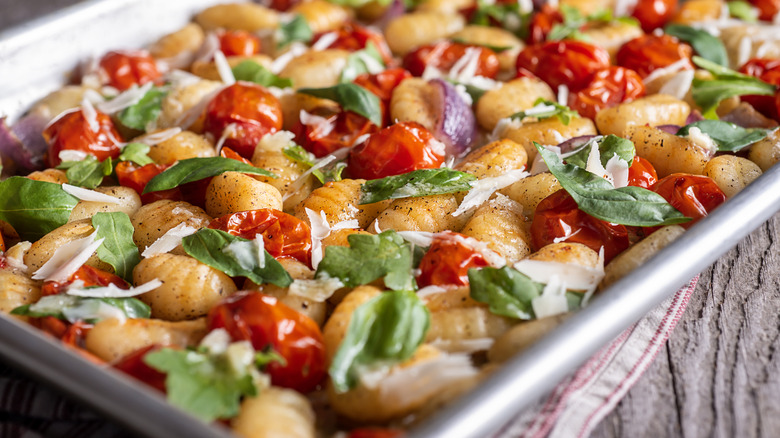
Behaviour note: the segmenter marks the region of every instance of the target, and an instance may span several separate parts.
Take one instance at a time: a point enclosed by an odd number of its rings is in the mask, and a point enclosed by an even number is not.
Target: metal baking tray
[[[780,210],[780,166],[776,166],[638,269],[603,292],[586,307],[528,350],[511,360],[476,389],[408,433],[411,438],[475,438],[489,436],[521,411],[536,401],[599,349],[657,305]],[[139,47],[184,25],[196,11],[221,1],[211,0],[91,0],[0,34],[0,116],[7,115],[13,120],[38,99],[64,84],[70,72],[84,59],[114,49]],[[207,425],[168,404],[161,395],[110,369],[101,369],[32,328],[4,315],[0,315],[0,356],[13,365],[82,401],[116,421],[145,436],[230,437],[229,431],[220,425]]]

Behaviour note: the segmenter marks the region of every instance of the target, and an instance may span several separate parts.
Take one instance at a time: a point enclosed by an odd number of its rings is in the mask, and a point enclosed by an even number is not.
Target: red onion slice
[[[558,145],[560,149],[561,154],[566,154],[577,150],[597,136],[593,135],[584,135],[569,139]]]
[[[43,116],[31,114],[22,118],[12,127],[8,127],[5,117],[0,118],[0,153],[14,161],[19,167],[29,171],[39,170],[45,167],[44,158],[48,145],[43,137],[42,132],[48,121]]]
[[[677,134],[677,133],[681,128],[681,126],[672,124],[668,124],[666,125],[662,125],[656,126],[656,128],[664,132],[671,134]]]
[[[393,0],[388,6],[382,15],[374,24],[377,27],[382,30],[393,20],[398,17],[405,14],[405,8],[406,10],[403,0]]]
[[[738,106],[726,115],[720,118],[720,120],[733,123],[744,128],[754,128],[771,129],[777,127],[778,123],[775,121],[766,117],[756,110],[753,106],[746,102],[741,102]]]
[[[686,120],[686,125],[699,121],[701,121],[705,119],[702,115],[698,110],[693,110],[689,115]]]
[[[441,79],[434,79],[428,82],[439,90],[438,97],[439,116],[436,121],[433,133],[435,137],[446,145],[448,156],[459,156],[464,153],[475,139],[477,130],[476,120],[471,106],[460,96],[453,85]]]

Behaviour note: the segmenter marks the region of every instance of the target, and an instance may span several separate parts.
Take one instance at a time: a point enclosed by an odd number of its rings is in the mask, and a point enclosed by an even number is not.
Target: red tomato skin
[[[341,111],[341,112],[327,116],[328,124],[314,125],[305,125],[299,121],[295,124],[291,130],[296,135],[296,143],[319,158],[323,157],[340,149],[354,146],[357,139],[366,134],[372,134],[380,129],[366,118],[351,111]],[[330,125],[334,126],[329,133],[323,130]]]
[[[388,176],[397,175],[420,169],[439,168],[444,161],[445,155],[443,145],[434,139],[433,135],[419,123],[413,122],[400,122],[383,129],[373,134],[363,143],[350,150],[347,169],[352,177],[370,180]]]
[[[286,11],[302,2],[302,0],[265,0],[258,2],[265,6],[278,11]]]
[[[548,34],[556,24],[560,24],[564,22],[563,16],[559,10],[545,3],[540,11],[534,14],[530,24],[527,40],[528,44],[537,44],[546,41]]]
[[[259,38],[251,33],[243,30],[227,30],[219,33],[218,37],[220,44],[220,49],[225,56],[251,56],[260,53],[261,47],[261,42]]]
[[[289,257],[296,259],[311,267],[311,251],[312,247],[310,227],[303,221],[291,215],[278,210],[270,209],[260,209],[234,213],[212,220],[209,224],[209,228],[222,230],[232,235],[251,240],[255,239],[257,235],[263,235],[265,248],[274,258]]]
[[[649,189],[657,182],[658,178],[657,173],[653,166],[649,161],[638,156],[634,156],[631,167],[629,168],[628,177],[628,185],[638,187]]]
[[[59,153],[63,150],[76,150],[91,154],[101,161],[110,158],[116,158],[121,154],[121,149],[118,145],[122,140],[110,117],[103,113],[97,112],[98,132],[93,131],[81,109],[77,109],[62,116],[44,129],[43,135],[49,144],[48,161],[50,167],[55,167],[61,163]]]
[[[535,252],[544,246],[554,243],[556,238],[563,238],[568,235],[566,242],[583,244],[598,252],[603,245],[605,262],[608,262],[629,246],[629,239],[627,230],[625,226],[606,222],[593,217],[580,210],[574,200],[565,190],[561,189],[541,201],[536,210],[531,227],[532,244]]]
[[[239,81],[221,91],[207,106],[204,124],[204,131],[210,134],[215,140],[220,139],[228,125],[234,124],[233,133],[225,139],[224,146],[229,147],[243,157],[251,160],[255,147],[264,135],[276,132],[282,128],[282,111],[280,101],[263,87],[252,83]]]
[[[753,58],[746,63],[738,70],[742,73],[753,76],[773,85],[780,85],[780,60],[768,58]],[[776,100],[772,96],[756,95],[741,96],[742,100],[747,102],[764,115],[772,119],[778,120],[780,111],[774,101]]]
[[[406,434],[401,430],[394,429],[374,428],[362,428],[360,429],[356,429],[351,431],[347,437],[348,438],[401,438]]]
[[[165,383],[167,375],[151,367],[144,362],[144,359],[147,354],[161,350],[163,347],[155,344],[137,350],[119,359],[112,367],[158,390],[163,393],[167,393]]]
[[[471,268],[484,267],[489,265],[482,253],[468,246],[465,240],[467,236],[450,231],[446,231],[436,234],[430,247],[421,260],[419,268],[421,273],[417,278],[417,282],[420,287],[425,287],[431,285],[445,286],[450,285],[468,285],[468,270]]]
[[[650,188],[651,190],[659,194],[684,215],[694,220],[679,225],[685,228],[689,228],[711,212],[726,200],[726,196],[712,179],[706,176],[676,173],[663,178]],[[646,227],[645,232],[649,234],[661,227]]]
[[[85,287],[95,286],[104,287],[112,284],[122,289],[129,289],[129,284],[119,276],[87,265],[82,265],[74,274],[70,276],[66,282],[57,282],[49,281],[44,283],[41,288],[41,296],[57,295],[63,293],[68,286],[76,281],[82,281]]]
[[[6,248],[2,232],[0,232],[0,253],[5,252]],[[0,266],[1,269],[3,267],[1,266]]]
[[[249,340],[257,351],[261,351],[268,347],[272,348],[286,360],[286,366],[275,362],[268,365],[266,370],[270,375],[273,384],[306,393],[316,388],[326,374],[325,351],[322,334],[319,327],[313,320],[280,302],[275,298],[253,291],[241,291],[232,295],[211,309],[207,318],[209,330],[224,328],[231,336],[234,341]]]
[[[363,26],[355,22],[349,22],[336,31],[338,37],[326,48],[333,49],[341,49],[353,52],[365,49],[370,41],[378,51],[386,65],[390,65],[393,61],[393,57],[388,45],[383,35],[380,33]],[[315,36],[311,44],[316,43],[322,36],[332,32],[325,32]]]
[[[406,55],[403,60],[403,66],[415,76],[422,76],[427,67],[434,67],[444,72],[449,72],[456,62],[462,58],[468,49],[479,51],[479,61],[477,64],[476,75],[490,78],[495,78],[499,69],[499,63],[498,58],[494,51],[485,47],[465,44],[449,41],[442,41],[440,42],[420,47]]]
[[[600,70],[595,73],[586,87],[576,93],[570,94],[569,99],[569,106],[579,112],[582,116],[594,119],[597,113],[602,110],[618,104],[636,99],[646,94],[646,89],[641,77],[633,70],[615,66],[611,66],[606,69]]]
[[[181,190],[177,188],[143,194],[145,188],[149,181],[162,172],[170,166],[151,163],[140,167],[131,162],[124,161],[117,164],[116,169],[117,180],[121,186],[132,188],[140,195],[143,204],[148,204],[160,200],[168,200],[179,201],[184,199]]]
[[[518,76],[527,75],[522,69],[526,70],[546,82],[555,90],[561,85],[566,85],[570,92],[577,92],[587,86],[594,72],[610,67],[610,57],[608,52],[603,48],[581,41],[567,40],[565,41],[551,41],[526,47],[518,56],[516,63]]]
[[[107,84],[121,91],[127,90],[134,85],[143,85],[149,82],[158,80],[161,76],[154,60],[146,51],[112,51],[103,56],[99,63],[101,71],[105,76]]]
[[[379,97],[387,106],[391,100],[393,91],[403,80],[412,77],[411,72],[399,67],[391,68],[377,74],[361,74],[352,82],[363,87],[370,91]]]
[[[639,21],[643,31],[648,33],[663,26],[672,19],[678,8],[679,4],[678,0],[642,0],[637,3],[632,15],[635,18]]]
[[[617,64],[635,71],[644,79],[654,70],[665,67],[681,60],[685,60],[683,69],[694,69],[691,59],[693,54],[691,46],[681,42],[676,38],[665,34],[659,35],[648,34],[633,39],[624,44],[618,51],[616,56]]]
[[[772,21],[775,16],[780,10],[780,0],[749,0],[749,4],[750,3],[759,10],[759,19],[766,21]]]

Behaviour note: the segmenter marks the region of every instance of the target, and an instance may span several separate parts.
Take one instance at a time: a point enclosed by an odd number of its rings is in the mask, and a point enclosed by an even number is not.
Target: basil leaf
[[[232,277],[240,276],[248,278],[257,284],[271,283],[280,287],[287,287],[292,283],[292,279],[279,262],[265,250],[263,250],[264,260],[259,260],[257,248],[252,241],[235,236],[220,230],[205,228],[193,234],[182,239],[183,248],[188,254],[199,261],[220,271]]]
[[[101,184],[105,176],[111,175],[113,171],[112,161],[110,157],[101,163],[93,155],[88,155],[84,160],[63,162],[56,168],[61,169],[66,169],[66,175],[69,184],[86,188],[93,189]]]
[[[219,175],[225,172],[232,171],[250,174],[267,176],[276,178],[276,175],[266,170],[233,159],[221,157],[200,157],[182,160],[151,179],[144,189],[144,194],[152,192],[160,191],[174,188],[187,183]]]
[[[121,111],[117,116],[120,122],[126,127],[142,131],[146,131],[147,126],[158,118],[162,110],[162,102],[167,92],[160,88],[152,88],[135,104]]]
[[[287,88],[292,87],[292,80],[279,77],[263,66],[256,62],[251,60],[246,60],[231,69],[236,80],[252,82],[267,87]]]
[[[487,303],[491,312],[495,314],[518,319],[528,320],[535,318],[532,306],[533,299],[541,295],[545,285],[532,281],[529,277],[514,269],[506,266],[499,269],[487,267],[480,269],[469,269],[468,273],[470,289],[470,296],[477,301]]]
[[[401,362],[411,357],[424,340],[430,324],[430,314],[427,308],[413,292],[405,291],[385,292],[361,305],[353,312],[345,337],[334,357],[329,370],[330,377],[337,392],[344,392],[357,386],[360,372],[371,367],[386,366]]]
[[[120,161],[129,161],[137,164],[141,166],[154,163],[154,160],[147,156],[151,147],[143,143],[134,142],[126,145],[122,150],[117,160]]]
[[[113,267],[117,275],[132,283],[133,268],[140,262],[139,250],[133,240],[134,229],[129,217],[125,212],[98,212],[92,218],[92,225],[97,231],[96,239],[106,238],[97,250],[97,254],[100,259]]]
[[[718,120],[702,120],[687,125],[679,130],[676,135],[681,136],[687,136],[691,128],[696,127],[709,136],[718,146],[718,151],[722,151],[735,152],[767,137],[769,130],[757,128],[746,129],[735,124],[729,122]]]
[[[716,108],[721,101],[733,96],[752,95],[771,95],[775,93],[776,87],[757,78],[734,71],[700,57],[694,56],[692,61],[698,66],[709,71],[714,76],[714,80],[703,80],[694,78],[692,82],[692,96],[694,100],[703,110],[704,117],[710,119],[717,119]]]
[[[740,19],[746,22],[756,22],[758,18],[758,10],[749,3],[744,1],[739,0],[737,1],[733,1],[727,2],[727,6],[729,11],[730,16]]]
[[[681,40],[690,44],[696,52],[703,58],[713,62],[722,66],[728,66],[728,55],[724,45],[721,40],[713,36],[706,31],[688,26],[679,24],[669,24],[664,28],[664,32]]]
[[[359,204],[369,204],[389,199],[398,199],[452,193],[471,189],[470,183],[477,178],[470,174],[445,168],[427,169],[413,171],[405,174],[367,181],[361,187],[361,193]]]
[[[379,98],[375,94],[360,86],[353,83],[343,83],[332,87],[315,89],[311,88],[305,88],[297,90],[297,92],[335,101],[339,104],[344,111],[352,111],[367,118],[373,123],[378,126],[382,126],[382,112]]]
[[[294,42],[299,41],[305,43],[307,43],[311,41],[313,37],[313,32],[303,15],[297,14],[292,20],[286,23],[282,23],[279,28],[277,35],[277,49],[281,49]]]
[[[323,184],[333,181],[342,181],[341,175],[347,164],[342,161],[338,161],[315,170],[311,173]],[[316,165],[319,160],[311,153],[307,151],[302,147],[296,144],[283,149],[283,153],[286,157],[295,162],[310,168]]]
[[[412,260],[411,244],[406,243],[395,231],[389,230],[377,235],[363,235],[355,234],[348,236],[349,247],[331,246],[325,248],[323,259],[318,266],[315,278],[321,278],[325,276],[332,278],[337,278],[347,287],[354,287],[370,283],[379,278],[384,278],[385,287],[396,290],[412,290],[417,288],[411,272]]]
[[[70,322],[83,321],[91,323],[114,317],[113,311],[107,310],[106,306],[112,307],[119,310],[128,318],[149,318],[152,313],[150,307],[136,298],[87,298],[61,294],[42,297],[38,302],[14,308],[10,313],[16,315],[35,317],[44,317],[49,316]]]
[[[221,418],[229,418],[238,414],[242,396],[253,396],[258,393],[250,373],[236,373],[224,356],[212,356],[202,352],[165,348],[147,354],[143,357],[144,362],[151,367],[166,374],[166,387],[167,397],[170,403],[206,422]]]
[[[566,297],[569,312],[570,311],[575,311],[582,308],[582,302],[584,298],[584,294],[579,292],[575,292],[567,291],[565,295]]]
[[[347,83],[351,82],[361,74],[370,73],[376,73],[385,69],[385,65],[382,56],[373,43],[369,40],[364,49],[351,53],[348,57],[344,68],[341,73],[340,78],[340,83]]]
[[[580,29],[586,24],[596,22],[609,23],[613,21],[613,15],[610,9],[604,9],[584,17],[578,8],[566,5],[561,5],[559,9],[563,17],[563,23],[554,25],[547,36],[547,41],[554,41],[568,38],[587,41],[589,38],[585,35],[581,33]]]
[[[9,223],[20,236],[24,240],[36,241],[51,231],[63,225],[67,222],[71,212],[79,200],[63,190],[60,184],[32,180],[27,178],[15,176],[0,182],[0,219]]]
[[[677,224],[687,222],[691,220],[673,207],[662,197],[656,193],[640,187],[624,187],[615,189],[608,181],[577,166],[562,163],[560,158],[537,143],[534,143],[551,172],[558,180],[561,185],[573,198],[581,210],[590,215],[604,221],[633,226],[653,226]]]
[[[634,144],[629,140],[611,134],[598,141],[598,146],[600,154],[600,161],[604,167],[607,163],[613,156],[617,156],[622,160],[627,162],[630,166],[636,153]],[[578,166],[584,169],[586,168],[591,149],[591,142],[588,142],[576,153],[565,158],[566,163]]]
[[[518,112],[510,116],[510,119],[516,119],[521,121],[527,117],[533,117],[540,120],[552,117],[558,117],[561,122],[565,125],[568,125],[571,119],[580,117],[578,113],[567,106],[558,103],[540,98],[535,101],[533,109]]]
[[[496,21],[500,23],[502,28],[511,32],[522,39],[527,35],[532,13],[525,14],[521,12],[518,2],[512,2],[502,3],[483,0],[478,0],[476,9],[471,16],[470,24],[492,27]]]

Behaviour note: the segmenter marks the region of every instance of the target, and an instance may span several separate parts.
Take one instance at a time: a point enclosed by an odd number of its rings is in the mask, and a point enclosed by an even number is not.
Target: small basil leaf
[[[600,154],[600,161],[604,167],[607,163],[613,156],[617,156],[622,160],[627,162],[630,166],[636,153],[634,144],[629,140],[610,134],[599,141],[598,146]],[[581,167],[583,169],[587,167],[587,163],[591,150],[591,144],[589,141],[576,153],[565,158],[566,163]]]
[[[232,277],[240,276],[248,278],[257,284],[271,283],[280,287],[287,287],[292,283],[292,279],[278,261],[263,249],[264,260],[261,261],[257,255],[257,250],[249,247],[254,246],[253,242],[230,234],[220,230],[204,228],[193,234],[182,239],[183,248],[188,254],[199,261]]]
[[[236,80],[252,82],[267,87],[287,88],[292,87],[292,80],[279,77],[255,61],[246,60],[231,69]]]
[[[148,125],[157,119],[162,110],[162,102],[167,92],[160,88],[152,88],[135,104],[121,111],[118,115],[119,121],[126,127],[138,130],[145,131]]]
[[[120,155],[116,161],[129,161],[137,164],[141,166],[154,163],[154,160],[147,156],[151,147],[143,143],[134,142],[126,145],[122,150]]]
[[[128,318],[151,318],[151,310],[150,306],[135,298],[96,298],[123,311]]]
[[[340,83],[350,83],[361,74],[372,73],[377,73],[385,70],[385,65],[382,56],[373,43],[369,40],[364,49],[351,53],[348,57],[344,68],[340,76]]]
[[[32,180],[24,177],[15,176],[0,182],[0,219],[10,224],[20,236],[24,240],[36,241],[51,231],[67,223],[71,212],[79,200],[63,190],[60,184]]]
[[[513,318],[527,320],[534,318],[532,303],[533,299],[541,295],[545,285],[533,281],[527,276],[512,268],[506,266],[499,269],[487,267],[480,269],[469,269],[468,273],[470,288],[470,295],[474,300],[488,304],[492,313]]]
[[[66,175],[69,184],[86,188],[93,189],[101,184],[105,176],[110,175],[113,171],[112,161],[110,157],[101,163],[93,155],[88,155],[84,160],[63,162],[56,168],[61,169],[66,169]]]
[[[527,117],[533,117],[540,120],[552,117],[558,117],[561,122],[565,125],[568,125],[571,119],[580,117],[578,113],[567,106],[558,103],[540,98],[535,101],[533,108],[525,111],[521,111],[514,114],[509,117],[511,119],[516,119],[521,121]]]
[[[728,55],[725,47],[721,40],[713,36],[706,31],[688,26],[679,24],[669,24],[664,28],[664,32],[681,40],[690,44],[699,56],[722,66],[728,66]]]
[[[678,136],[687,136],[691,128],[696,127],[709,136],[718,146],[718,151],[722,151],[735,152],[767,137],[769,130],[757,128],[746,129],[735,124],[724,121],[716,120],[702,120],[690,124],[680,129],[677,133]]]
[[[291,146],[283,149],[283,153],[286,157],[295,162],[310,168],[317,164],[317,158],[312,154],[299,145],[294,144]],[[341,181],[341,174],[346,165],[342,160],[317,169],[311,173],[323,184],[333,181]]]
[[[405,174],[367,181],[361,187],[361,193],[359,204],[369,204],[389,199],[398,199],[452,193],[471,189],[470,182],[475,181],[476,177],[468,173],[445,168],[427,169],[413,171]]]
[[[144,190],[143,194],[175,188],[183,184],[219,175],[225,172],[232,171],[250,174],[267,176],[276,178],[276,175],[268,171],[233,159],[221,157],[201,157],[182,160],[177,163],[156,176],[149,181]]]
[[[746,22],[756,22],[758,18],[759,14],[757,9],[753,7],[750,3],[743,1],[740,0],[736,1],[731,1],[726,4],[728,8],[730,16],[740,19]]]
[[[358,85],[351,83],[343,83],[332,87],[315,89],[311,88],[305,88],[297,90],[297,92],[335,101],[339,104],[344,111],[352,111],[367,118],[373,123],[378,126],[382,126],[382,112],[379,98],[373,93]]]
[[[401,362],[411,357],[424,340],[430,324],[430,315],[428,309],[413,292],[404,291],[385,292],[361,305],[353,313],[345,337],[334,357],[329,370],[330,377],[337,392],[344,392],[357,386],[360,372],[373,366],[386,366]]]
[[[552,174],[556,177],[563,188],[570,194],[581,210],[590,215],[604,221],[633,226],[648,226],[669,225],[689,222],[691,218],[686,217],[672,206],[662,197],[656,193],[640,187],[624,187],[615,189],[608,181],[577,166],[562,163],[560,158],[537,143],[534,143]]]
[[[694,78],[692,82],[692,96],[695,102],[702,108],[704,117],[710,119],[717,119],[716,108],[721,101],[730,97],[746,95],[771,95],[775,93],[776,87],[757,78],[734,71],[700,57],[694,56],[693,60],[696,65],[708,71],[714,75],[714,80],[703,80]]]
[[[132,282],[133,269],[140,261],[139,251],[133,240],[134,229],[129,217],[125,212],[98,212],[92,218],[92,225],[97,231],[96,239],[104,238],[103,244],[97,249],[97,254],[100,259],[113,267],[117,275],[129,282]]]
[[[412,262],[411,244],[406,243],[395,231],[389,230],[377,235],[363,235],[355,234],[348,236],[349,247],[335,246],[329,246],[325,249],[323,259],[318,266],[315,278],[321,278],[325,276],[332,278],[337,278],[347,287],[354,287],[370,283],[379,278],[384,278],[385,287],[396,290],[412,290],[417,288],[411,272]]]
[[[293,42],[299,41],[300,42],[307,43],[311,41],[313,37],[313,32],[303,15],[298,14],[289,22],[281,24],[278,31],[277,38],[277,48],[280,49],[285,47]]]

